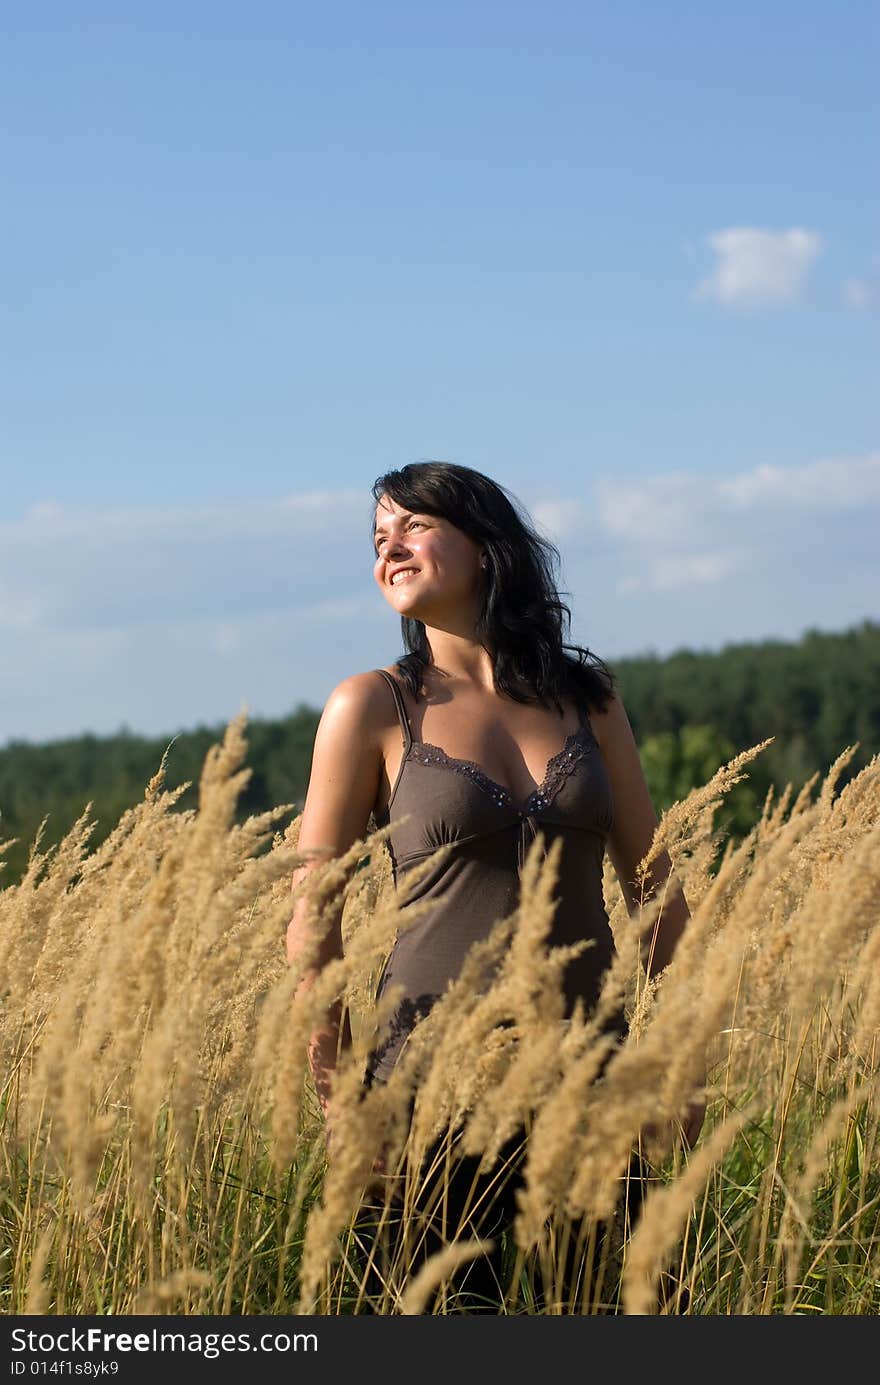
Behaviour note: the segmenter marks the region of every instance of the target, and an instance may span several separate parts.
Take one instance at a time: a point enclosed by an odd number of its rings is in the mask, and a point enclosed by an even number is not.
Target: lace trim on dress
[[[551,757],[541,784],[531,792],[519,811],[524,815],[548,806],[576,764],[596,746],[595,738],[589,726],[584,724],[568,736],[561,750]],[[512,795],[508,789],[490,778],[476,762],[450,756],[438,746],[423,741],[414,741],[410,750],[410,757],[423,764],[435,764],[466,776],[491,797],[498,806],[516,808]]]

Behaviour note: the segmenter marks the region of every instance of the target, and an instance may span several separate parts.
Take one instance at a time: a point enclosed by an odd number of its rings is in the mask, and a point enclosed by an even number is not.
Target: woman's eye
[[[425,527],[425,522],[421,521],[412,521],[407,525],[407,529],[411,529],[414,525],[418,525],[421,527]],[[379,540],[376,546],[376,555],[380,557],[381,551],[381,547],[385,542],[385,538]]]

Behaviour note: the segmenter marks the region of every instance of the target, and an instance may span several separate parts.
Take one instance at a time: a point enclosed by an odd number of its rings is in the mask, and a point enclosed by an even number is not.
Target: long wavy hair
[[[615,690],[616,678],[611,669],[586,647],[564,642],[563,635],[570,622],[570,608],[561,600],[554,576],[561,558],[554,544],[537,533],[524,508],[504,487],[478,471],[455,463],[429,461],[409,464],[378,477],[371,489],[376,502],[386,495],[408,510],[442,517],[480,544],[487,557],[475,635],[492,657],[495,689],[516,701],[546,705],[553,701],[562,716],[561,697],[570,696],[580,705],[604,711]],[[408,652],[394,663],[415,701],[420,697],[423,673],[432,663],[424,622],[404,615],[401,619],[403,643]],[[371,543],[375,559],[374,535],[376,516],[371,517]]]

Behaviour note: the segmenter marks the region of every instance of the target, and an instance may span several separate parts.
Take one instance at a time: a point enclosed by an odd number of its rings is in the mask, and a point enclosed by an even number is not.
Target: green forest
[[[665,657],[649,656],[605,661],[614,673],[636,737],[655,807],[661,813],[742,750],[773,737],[726,799],[716,823],[738,840],[753,824],[771,787],[778,796],[789,782],[796,793],[815,774],[821,780],[846,746],[858,747],[840,777],[839,788],[863,768],[880,749],[880,623],[867,620],[839,634],[808,630],[800,640],[730,644],[716,652],[677,651]],[[40,851],[59,841],[88,806],[95,825],[89,844],[93,850],[108,836],[124,811],[140,800],[167,749],[166,788],[190,782],[174,810],[196,808],[200,774],[207,750],[223,738],[223,724],[164,736],[145,737],[126,731],[104,737],[88,734],[40,745],[9,739],[0,752],[0,887],[19,882],[41,822],[45,819]],[[313,741],[321,710],[301,703],[284,719],[250,721],[246,729],[251,777],[238,802],[238,821],[283,804],[291,804],[290,815],[277,823],[280,831],[301,810],[308,782]]]

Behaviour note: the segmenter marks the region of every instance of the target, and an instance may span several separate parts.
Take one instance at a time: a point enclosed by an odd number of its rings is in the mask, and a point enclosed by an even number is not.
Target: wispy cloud
[[[22,588],[20,584],[14,584],[7,580],[4,585],[0,585],[0,629],[21,630],[37,625],[43,615],[43,607],[34,593]]]
[[[689,555],[662,557],[657,558],[654,570],[654,585],[660,589],[693,585],[714,584],[735,570],[737,561],[736,554],[732,552],[723,553],[713,552]]]
[[[770,308],[783,306],[798,300],[810,269],[823,247],[823,239],[817,232],[800,228],[776,231],[752,227],[731,227],[711,233],[705,240],[717,258],[713,271],[699,282],[693,292],[694,301],[714,300],[726,308]]]
[[[361,492],[343,491],[294,494],[271,500],[189,507],[110,509],[65,508],[52,501],[43,502],[18,519],[0,523],[0,626],[43,626],[48,629],[147,624],[159,619],[170,628],[183,621],[222,622],[218,632],[211,635],[212,647],[228,651],[235,647],[234,623],[237,618],[252,620],[261,612],[322,609],[330,620],[333,593],[370,586],[369,506]]]
[[[562,499],[543,498],[533,502],[530,507],[530,513],[537,526],[553,541],[563,540],[577,533],[584,523],[584,506],[578,498]]]
[[[872,304],[875,294],[874,284],[865,279],[850,278],[844,281],[842,288],[843,299],[847,307],[857,310],[862,310],[867,308]]]
[[[863,273],[846,279],[842,286],[842,296],[846,306],[856,311],[862,311],[875,307],[880,301],[880,254],[875,254],[869,257],[867,266]]]
[[[5,675],[0,720],[0,737],[20,735],[22,726],[41,739],[87,728],[109,730],[124,722],[139,729],[171,729],[208,720],[222,722],[242,706],[281,715],[304,698],[319,706],[350,658],[384,662],[395,653],[400,624],[373,582],[369,530],[370,509],[361,491],[294,494],[265,501],[147,509],[69,509],[47,499],[17,520],[0,523],[0,630],[16,652]],[[374,654],[385,638],[389,653]]]
[[[47,500],[16,521],[0,522],[0,630],[15,653],[5,673],[0,737],[28,733],[43,738],[87,728],[111,730],[120,725],[166,730],[229,717],[245,702],[256,714],[283,715],[303,698],[319,708],[338,678],[390,661],[401,651],[399,619],[373,582],[368,509],[360,492],[322,492],[273,500],[150,510],[70,510]],[[697,638],[717,640],[752,619],[758,630],[787,603],[789,621],[824,610],[830,623],[877,587],[876,531],[880,523],[880,454],[811,460],[796,466],[759,465],[720,476],[682,469],[657,477],[600,480],[592,492],[526,500],[530,515],[559,544],[576,622],[590,622],[587,642],[596,647]]]
[[[729,476],[707,479],[703,474],[682,472],[621,483],[605,479],[596,486],[597,514],[604,532],[615,540],[620,558],[628,570],[617,584],[618,593],[627,594],[648,588],[657,590],[720,583],[769,560],[772,554],[809,550],[827,552],[829,516],[853,516],[862,521],[880,508],[880,452],[861,457],[821,459],[795,466],[761,465]]]
[[[692,473],[680,471],[638,481],[619,482],[609,479],[601,479],[596,486],[598,520],[606,533],[620,540],[637,543],[653,544],[658,541],[675,542],[694,532],[700,521],[702,511],[711,509],[711,495],[702,478]]]
[[[156,538],[176,538],[185,533],[202,535],[211,540],[233,535],[240,538],[284,536],[297,532],[315,532],[333,515],[349,525],[360,519],[366,540],[370,508],[361,491],[343,490],[293,494],[273,499],[195,506],[109,508],[66,508],[51,500],[32,506],[20,520],[0,522],[0,544],[43,543],[48,535],[60,540],[85,540],[90,544],[101,540],[146,541]]]
[[[785,467],[764,465],[717,482],[715,488],[720,499],[740,509],[746,509],[769,503],[779,503],[800,509],[824,512],[829,510],[842,511],[880,504],[880,452],[863,457],[820,459],[806,464]]]
[[[660,556],[653,560],[650,572],[643,576],[630,575],[621,579],[617,584],[617,594],[626,595],[642,590],[651,589],[660,591],[677,588],[689,588],[715,584],[736,571],[741,558],[735,551]]]

